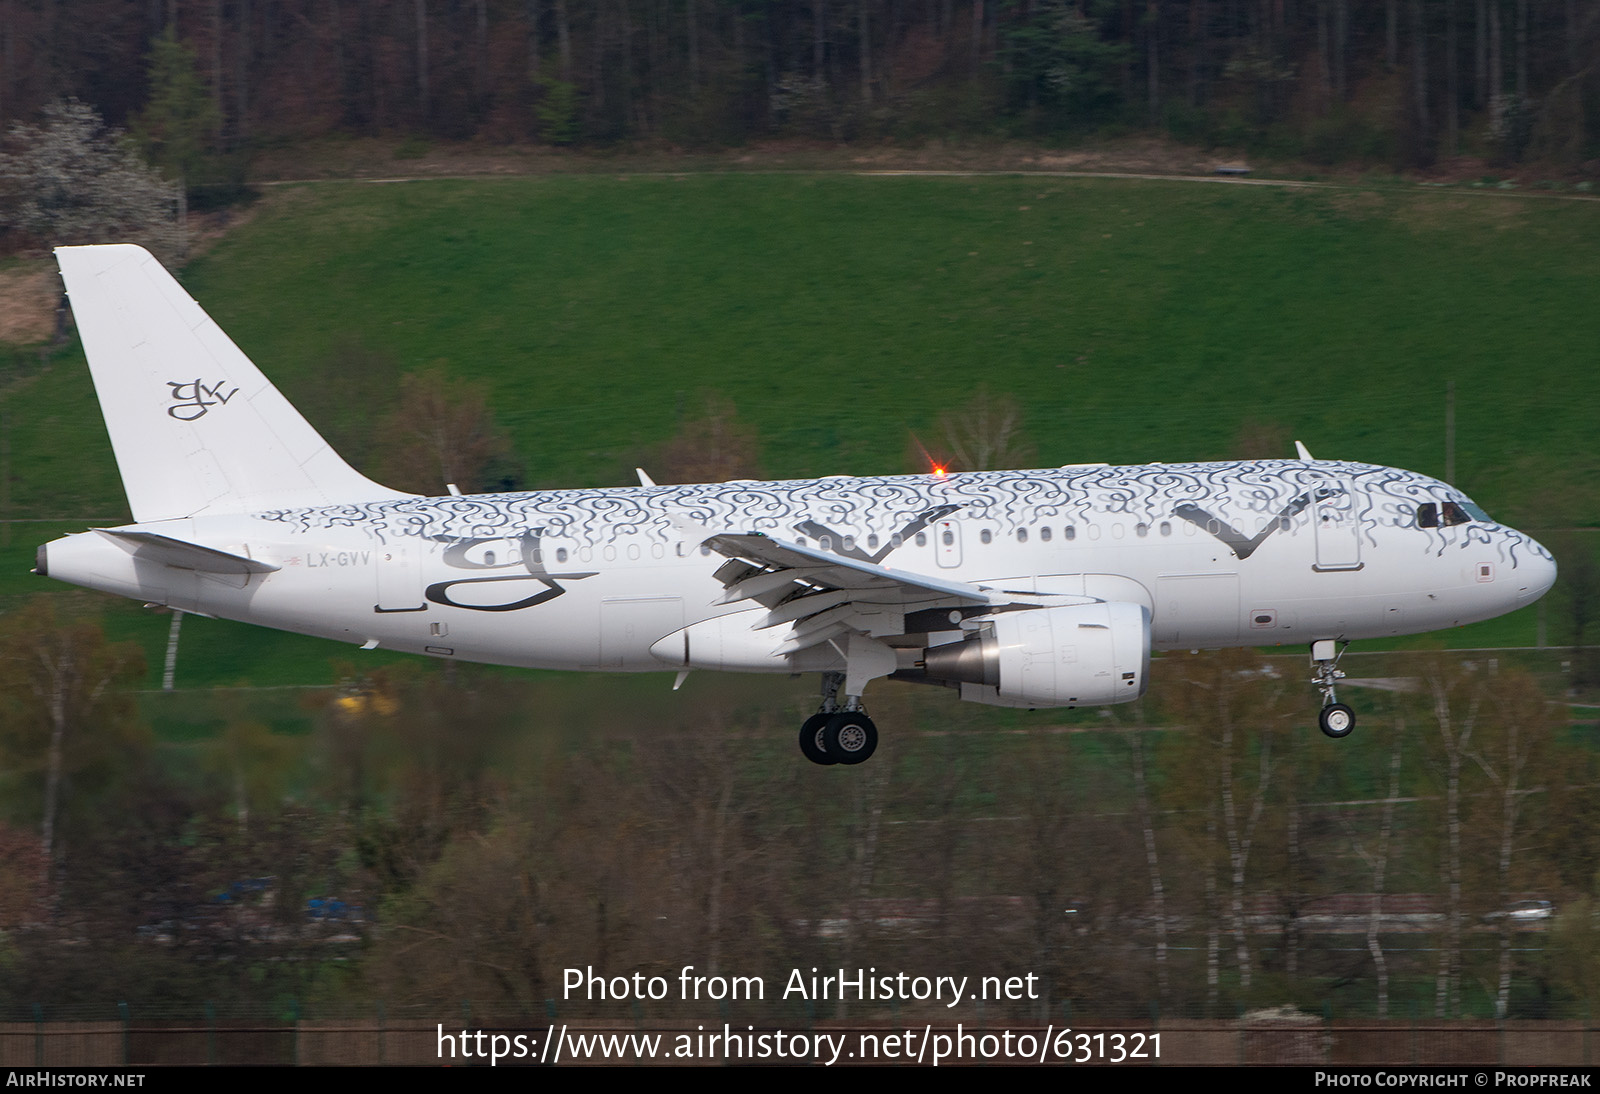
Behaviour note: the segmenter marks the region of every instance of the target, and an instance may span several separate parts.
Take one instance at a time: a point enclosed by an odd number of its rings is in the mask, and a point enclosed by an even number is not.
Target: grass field
[[[1600,206],[1593,202],[1407,189],[1303,189],[1032,177],[893,177],[708,174],[296,185],[272,189],[250,219],[182,273],[188,289],[308,416],[331,434],[350,436],[375,423],[394,382],[353,387],[340,364],[358,355],[404,371],[433,366],[483,383],[533,486],[620,485],[714,392],[727,396],[762,439],[763,469],[772,477],[907,471],[912,436],[937,440],[940,414],[963,406],[980,386],[1017,398],[1040,463],[1182,461],[1228,457],[1243,434],[1280,430],[1323,455],[1445,473],[1445,384],[1456,385],[1457,482],[1490,511],[1530,531],[1600,524],[1600,452],[1593,443],[1595,347],[1600,346]],[[0,595],[9,600],[45,586],[26,574],[35,542],[124,512],[119,482],[80,357],[69,354],[9,388],[10,518],[65,519],[63,524],[14,525],[0,552]],[[342,647],[199,619],[186,623],[183,683],[327,681]],[[1447,644],[1524,645],[1534,639],[1533,611],[1443,637]],[[127,607],[113,612],[111,630],[144,642],[156,676],[167,622]]]

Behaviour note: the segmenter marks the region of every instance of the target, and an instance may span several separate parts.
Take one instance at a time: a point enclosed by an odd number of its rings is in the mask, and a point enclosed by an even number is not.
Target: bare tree
[[[1281,682],[1264,673],[1258,655],[1248,650],[1228,650],[1184,659],[1185,682],[1178,692],[1182,716],[1193,729],[1186,756],[1179,762],[1186,775],[1177,792],[1186,804],[1211,810],[1230,889],[1226,919],[1233,939],[1241,990],[1248,991],[1253,984],[1254,962],[1248,941],[1246,886],[1275,775],[1273,739],[1283,717]]]
[[[1593,624],[1600,615],[1600,569],[1593,548],[1577,536],[1568,536],[1556,547],[1561,566],[1560,580],[1565,596],[1572,649],[1572,684],[1578,687],[1588,687],[1600,682],[1600,653],[1587,647]]]
[[[761,853],[760,841],[752,838],[751,825],[763,794],[745,782],[750,765],[730,763],[726,739],[733,729],[714,713],[697,725],[693,736],[655,741],[639,759],[655,804],[650,813],[669,820],[657,834],[669,850],[674,880],[688,920],[700,924],[700,949],[709,975],[727,972],[728,945],[742,934],[739,928],[749,911],[748,902],[740,899],[740,879]]]
[[[0,824],[0,931],[7,931],[40,921],[45,910],[45,891],[43,881],[48,872],[40,851],[39,841],[22,830]]]
[[[676,434],[660,450],[656,459],[656,480],[665,483],[707,483],[761,477],[758,440],[754,429],[739,421],[734,404],[721,394],[708,394],[703,397],[703,411],[697,417],[684,421]]]
[[[41,596],[12,618],[0,643],[0,693],[5,696],[2,725],[8,752],[17,766],[43,775],[40,833],[41,883],[47,891],[58,851],[57,829],[66,775],[97,765],[132,732],[133,705],[127,687],[143,673],[142,653],[132,644],[109,645],[97,624],[59,620],[53,598]]]
[[[1130,734],[1137,809],[1141,826],[1152,895],[1152,907],[1156,936],[1156,950],[1155,957],[1159,997],[1164,1001],[1170,996],[1170,979],[1167,965],[1168,947],[1168,924],[1164,886],[1160,867],[1145,770],[1143,731],[1135,728]]]
[[[1294,454],[1293,439],[1289,429],[1278,423],[1269,423],[1251,419],[1242,423],[1235,433],[1228,452],[1229,458],[1243,460],[1256,460],[1289,458]]]
[[[986,387],[980,387],[963,407],[947,412],[940,417],[940,435],[944,448],[942,452],[932,454],[943,464],[959,470],[997,470],[1029,466],[1034,460],[1034,448],[1024,433],[1022,411],[1013,396],[992,396]]]
[[[468,381],[448,379],[436,369],[407,374],[402,380],[399,406],[380,429],[385,451],[378,461],[383,479],[396,488],[432,496],[454,485],[468,492],[513,487],[515,475],[507,473],[512,446],[494,422],[481,387]],[[495,481],[498,469],[502,481]]]
[[[1496,677],[1492,711],[1474,748],[1463,748],[1492,784],[1498,816],[1494,871],[1499,894],[1498,923],[1499,945],[1496,1015],[1502,1019],[1507,1016],[1512,972],[1512,933],[1516,923],[1506,912],[1511,901],[1512,883],[1519,853],[1518,836],[1526,837],[1522,830],[1528,797],[1526,782],[1529,774],[1544,774],[1542,762],[1552,731],[1549,705],[1532,679],[1523,673],[1503,673]]]
[[[1405,719],[1401,714],[1395,728],[1389,766],[1389,788],[1383,806],[1377,847],[1370,851],[1355,835],[1347,817],[1344,824],[1351,833],[1354,850],[1371,871],[1371,891],[1366,938],[1368,951],[1372,958],[1377,978],[1377,1011],[1379,1019],[1387,1017],[1389,1002],[1389,973],[1387,959],[1380,942],[1380,932],[1383,898],[1394,833],[1394,813],[1398,797],[1405,726]]]
[[[1442,774],[1445,784],[1445,832],[1443,872],[1448,892],[1445,946],[1440,947],[1436,978],[1435,1017],[1449,1017],[1460,1008],[1461,951],[1463,930],[1462,841],[1462,769],[1478,719],[1482,698],[1477,682],[1458,667],[1439,659],[1427,670],[1425,678],[1438,737],[1437,742],[1443,754]]]

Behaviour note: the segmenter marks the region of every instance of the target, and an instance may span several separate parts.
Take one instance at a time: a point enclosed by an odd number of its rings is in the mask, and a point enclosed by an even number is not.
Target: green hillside
[[[717,392],[761,438],[761,464],[770,477],[909,471],[914,436],[937,444],[942,414],[963,407],[980,387],[1016,397],[1040,463],[1182,461],[1227,457],[1253,437],[1301,438],[1314,453],[1445,474],[1445,385],[1456,383],[1457,482],[1493,513],[1530,530],[1600,525],[1600,459],[1593,444],[1592,358],[1600,339],[1600,209],[1594,202],[1460,191],[1334,187],[1307,188],[1052,178],[709,174],[292,185],[272,190],[248,220],[182,273],[188,289],[319,427],[338,439],[369,437],[391,403],[398,373],[431,366],[482,383],[532,486],[620,485]],[[11,517],[102,520],[123,511],[119,482],[80,357],[61,355],[47,372],[11,386]],[[211,623],[217,678],[300,679],[340,648]],[[9,598],[44,586],[25,574],[33,545],[71,525],[14,525],[0,592]],[[1533,639],[1532,615],[1474,631],[1487,644],[1522,644]],[[140,619],[124,627],[158,648],[166,621]]]

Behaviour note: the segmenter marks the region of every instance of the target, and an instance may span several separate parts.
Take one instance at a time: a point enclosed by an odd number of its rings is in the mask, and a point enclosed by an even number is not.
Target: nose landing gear
[[[1335,686],[1337,680],[1345,678],[1345,673],[1337,667],[1350,642],[1344,641],[1335,653],[1335,640],[1319,640],[1311,643],[1311,658],[1315,671],[1312,681],[1322,693],[1323,705],[1318,717],[1319,727],[1326,736],[1337,739],[1348,736],[1355,728],[1356,716],[1350,707],[1336,701]]]
[[[812,762],[824,766],[836,764],[852,765],[864,762],[871,757],[877,747],[878,735],[875,725],[862,708],[859,696],[847,696],[842,707],[838,700],[838,691],[844,681],[843,673],[824,673],[822,679],[823,700],[820,711],[803,722],[799,735],[799,746],[803,755]]]

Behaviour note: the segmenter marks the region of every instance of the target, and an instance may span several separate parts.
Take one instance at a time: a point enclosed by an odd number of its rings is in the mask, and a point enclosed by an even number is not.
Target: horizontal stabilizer
[[[106,529],[94,530],[140,558],[179,569],[215,574],[241,575],[264,574],[278,571],[280,567],[243,556],[157,534]]]

